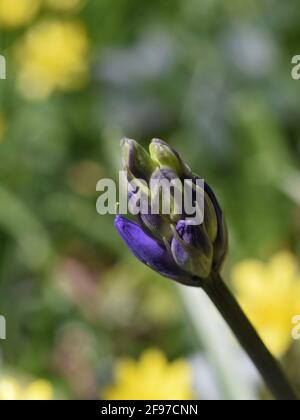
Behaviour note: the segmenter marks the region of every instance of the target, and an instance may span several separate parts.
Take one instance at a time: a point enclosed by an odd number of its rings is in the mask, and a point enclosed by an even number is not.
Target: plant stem
[[[208,281],[203,281],[203,288],[209,297],[216,306],[219,311],[234,333],[236,337],[251,359],[262,376],[266,384],[277,400],[297,400],[297,396],[288,382],[279,364],[267,348],[246,316],[236,300],[218,273],[213,273]]]
[[[187,314],[191,321],[207,359],[213,370],[213,374],[216,379],[218,391],[221,399],[230,400],[257,400],[257,393],[254,381],[246,381],[244,373],[240,368],[240,363],[236,363],[236,344],[232,338],[231,334],[225,329],[222,321],[218,315],[218,311],[211,303],[210,299],[203,290],[187,287],[182,285],[178,285],[178,291],[184,304]],[[206,390],[198,389],[202,397],[205,397]],[[209,321],[213,318],[215,318],[214,324]],[[213,397],[210,394],[209,398]]]

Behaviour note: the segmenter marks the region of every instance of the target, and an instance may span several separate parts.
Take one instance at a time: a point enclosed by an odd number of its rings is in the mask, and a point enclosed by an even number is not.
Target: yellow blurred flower
[[[42,379],[38,379],[32,382],[26,386],[22,386],[15,378],[9,377],[4,378],[0,379],[0,400],[49,400],[53,399],[53,395],[54,393],[52,385],[47,381]]]
[[[54,20],[40,22],[30,29],[18,46],[17,51],[17,59],[19,67],[18,80],[18,86],[22,94],[29,99],[44,99],[56,91],[67,91],[81,88],[87,80],[88,72],[88,56],[89,44],[86,32],[84,28],[80,23]]]
[[[115,384],[105,390],[104,395],[104,399],[129,400],[131,399],[144,400],[168,400],[172,399],[177,400],[187,400],[193,398],[192,389],[192,372],[190,366],[185,360],[181,359],[169,363],[164,354],[160,351],[156,349],[151,349],[143,353],[139,361],[128,358],[122,360],[118,362],[115,368]]]
[[[53,389],[51,385],[48,381],[42,379],[38,379],[29,384],[23,391],[21,399],[26,400],[49,400],[53,399]]]
[[[2,378],[4,379],[0,379],[0,400],[18,400],[18,398],[21,393],[21,388],[18,382],[13,378]]]
[[[86,0],[44,0],[46,5],[50,8],[51,8],[58,11],[70,11],[77,10],[82,6],[85,1]]]
[[[41,2],[40,0],[0,0],[0,26],[9,29],[14,29],[22,26],[26,24],[35,16],[39,9]]]
[[[296,315],[300,313],[300,276],[299,267],[295,258],[290,252],[280,252],[272,257],[267,264],[257,260],[246,260],[236,265],[233,270],[232,277],[237,293],[237,297],[242,307],[257,329],[266,344],[276,357],[280,357],[287,351],[291,343],[292,318]]]

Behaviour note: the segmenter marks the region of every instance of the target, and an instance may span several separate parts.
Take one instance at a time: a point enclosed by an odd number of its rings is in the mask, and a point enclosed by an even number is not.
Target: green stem
[[[218,273],[213,273],[209,281],[204,281],[202,286],[204,290],[220,312],[225,320],[231,328],[238,340],[249,356],[262,376],[266,384],[277,400],[297,400],[297,397],[287,380],[279,364],[267,348],[246,316],[236,300]]]

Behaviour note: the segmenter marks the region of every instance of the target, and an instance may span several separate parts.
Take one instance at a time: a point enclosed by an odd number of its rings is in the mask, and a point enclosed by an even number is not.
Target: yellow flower
[[[40,5],[40,0],[0,0],[0,26],[9,29],[14,29],[22,26],[28,23],[36,14],[39,9]]]
[[[40,379],[36,380],[32,382],[28,385],[24,387],[15,379],[11,377],[6,377],[0,380],[0,400],[49,400],[53,399],[53,394],[54,394],[52,385],[48,381]]]
[[[257,260],[247,260],[242,262],[235,266],[232,273],[232,278],[237,291],[237,297],[243,308],[257,329],[266,344],[276,357],[280,357],[287,351],[291,343],[292,318],[296,315],[300,313],[300,274],[296,259],[290,252],[281,252],[272,257],[269,262],[265,264]]]
[[[18,80],[18,86],[22,94],[29,99],[44,99],[56,91],[67,91],[81,88],[87,79],[88,71],[88,53],[89,45],[87,35],[84,28],[80,23],[74,22],[63,22],[58,20],[42,21],[31,28],[28,32],[17,48],[17,59],[19,67]]]
[[[85,0],[44,0],[46,5],[50,8],[51,8],[58,11],[69,11],[78,10],[83,4]]]
[[[53,389],[51,385],[48,381],[41,379],[39,379],[34,381],[30,384],[23,390],[23,394],[21,399],[26,400],[52,400],[53,398]]]
[[[4,379],[0,379],[0,400],[17,400],[20,398],[18,398],[21,393],[21,388],[18,382],[13,378],[2,378]]]
[[[186,361],[180,359],[173,362],[169,362],[161,351],[155,349],[151,349],[143,353],[139,361],[135,361],[129,358],[119,361],[115,368],[115,384],[106,389],[104,396],[105,399],[128,400],[133,399],[144,400],[168,400],[172,399],[177,400],[187,400],[193,398],[192,391],[192,372],[190,367]]]

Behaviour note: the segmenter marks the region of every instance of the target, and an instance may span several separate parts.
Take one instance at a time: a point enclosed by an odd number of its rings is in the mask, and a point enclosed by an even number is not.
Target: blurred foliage
[[[300,83],[291,78],[291,59],[300,49],[300,10],[298,1],[192,0],[187,1],[79,0],[0,0],[0,51],[7,59],[7,81],[0,80],[0,313],[6,316],[8,340],[0,342],[1,371],[29,377],[46,378],[65,396],[71,398],[95,398],[111,379],[111,367],[115,357],[126,355],[137,356],[147,347],[158,346],[170,357],[188,356],[197,351],[198,343],[174,286],[123,255],[126,251],[114,230],[112,216],[98,216],[95,209],[97,180],[102,177],[116,177],[119,157],[119,139],[123,136],[136,138],[146,144],[152,137],[162,137],[176,147],[190,165],[215,188],[229,220],[231,249],[225,272],[229,272],[231,264],[244,258],[267,258],[280,249],[288,249],[299,257],[300,207],[285,192],[291,171],[300,171]],[[297,366],[297,349],[287,354],[287,366]],[[293,369],[289,368],[296,381],[300,381]],[[49,21],[55,29],[49,32]]]

